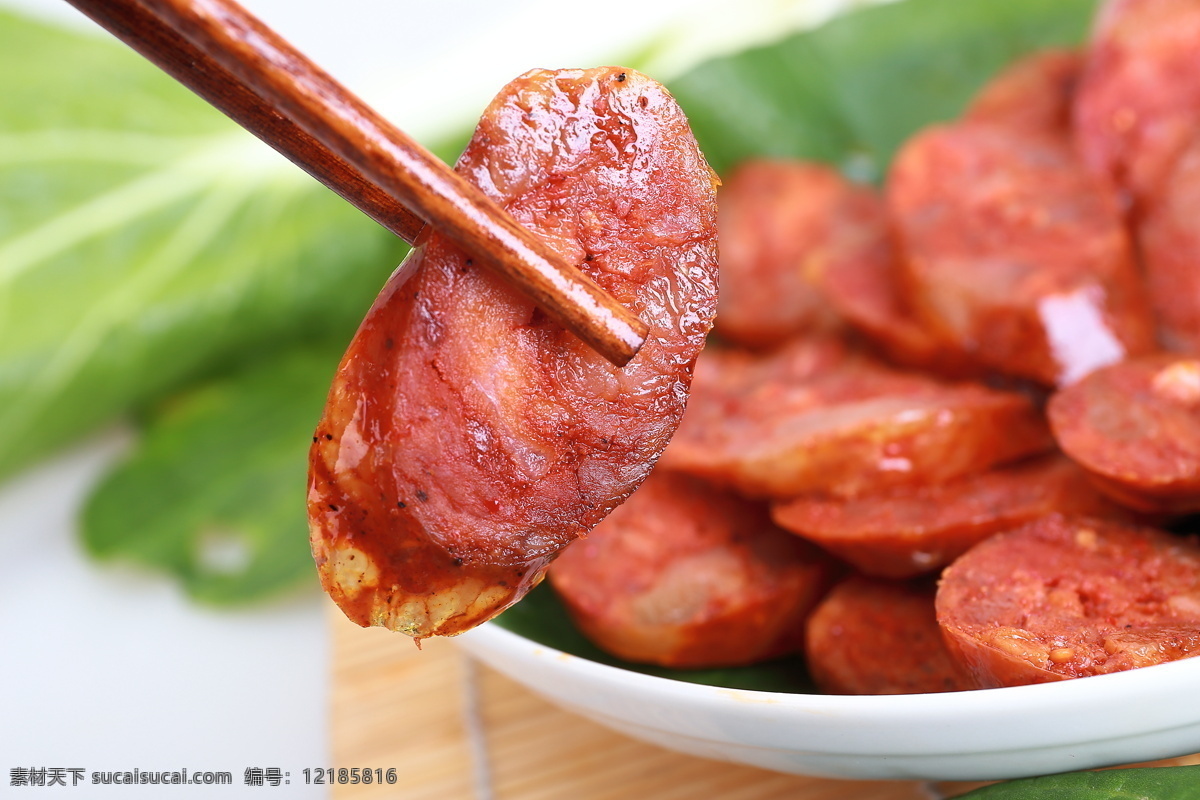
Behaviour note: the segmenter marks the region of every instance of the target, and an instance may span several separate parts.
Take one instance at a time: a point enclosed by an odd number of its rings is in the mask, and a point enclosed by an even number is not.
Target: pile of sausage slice
[[[699,357],[689,406],[677,433],[642,490],[551,566],[550,578],[582,630],[623,658],[675,666],[737,665],[801,650],[819,687],[835,693],[930,692],[1045,682],[1107,673],[1200,655],[1200,551],[1184,515],[1200,510],[1200,74],[1200,1],[1118,0],[1103,5],[1082,51],[1034,53],[996,77],[956,120],[922,129],[899,150],[881,188],[854,184],[826,165],[780,161],[748,162],[727,176],[719,198],[722,289],[714,337]]]

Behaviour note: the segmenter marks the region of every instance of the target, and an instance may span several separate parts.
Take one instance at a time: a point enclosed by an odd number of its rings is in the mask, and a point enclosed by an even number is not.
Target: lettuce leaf
[[[310,581],[314,574],[308,543],[305,497],[307,450],[339,353],[327,348],[297,348],[267,363],[256,363],[195,388],[163,404],[147,423],[141,444],[97,485],[82,514],[83,542],[94,556],[135,562],[176,575],[192,598],[216,605],[259,600]]]
[[[121,44],[0,13],[0,72],[7,77],[0,98],[0,425],[6,440],[0,451],[0,479],[91,430],[201,376],[306,341],[347,340],[375,293],[403,254],[403,244]]]

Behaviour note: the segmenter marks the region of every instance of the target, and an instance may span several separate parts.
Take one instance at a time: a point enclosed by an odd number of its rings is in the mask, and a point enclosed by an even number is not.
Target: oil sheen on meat
[[[699,152],[682,112],[662,86],[628,69],[601,68],[592,70],[532,71],[512,82],[488,108],[456,168],[568,261],[579,266],[651,328],[647,342],[625,369],[612,366],[436,233],[419,243],[376,300],[339,367],[312,445],[309,500],[311,544],[323,585],[349,618],[361,625],[380,625],[419,638],[460,633],[494,616],[533,588],[559,550],[590,529],[641,484],[678,424],[687,398],[694,360],[712,324],[716,299],[716,178]]]

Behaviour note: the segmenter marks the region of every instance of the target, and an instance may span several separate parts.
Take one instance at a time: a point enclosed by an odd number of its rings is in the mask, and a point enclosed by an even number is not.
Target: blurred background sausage
[[[947,482],[849,498],[800,497],[773,504],[772,515],[777,524],[824,548],[868,575],[904,579],[937,571],[979,542],[998,532],[1054,512],[1128,518],[1131,514],[1097,490],[1084,470],[1069,459],[1057,453],[1039,457]]]
[[[586,537],[568,547],[550,569],[548,577],[580,630],[605,650],[627,660],[680,668],[743,665],[795,651],[801,647],[804,619],[827,588],[834,570],[830,558],[773,525],[764,505],[744,500],[690,476],[658,469],[635,494]]]

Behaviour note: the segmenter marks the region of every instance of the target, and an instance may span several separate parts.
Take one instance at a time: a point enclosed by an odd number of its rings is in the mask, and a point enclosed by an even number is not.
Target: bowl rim
[[[1034,685],[929,694],[855,696],[773,692],[704,685],[637,672],[575,656],[490,623],[457,637],[467,651],[535,691],[572,708],[625,719],[652,729],[721,740],[721,730],[734,727],[746,734],[742,743],[754,747],[812,750],[843,754],[917,755],[1014,751],[1121,740],[1187,729],[1200,750],[1200,657],[1128,671]],[[707,731],[690,727],[698,717],[724,721]]]

